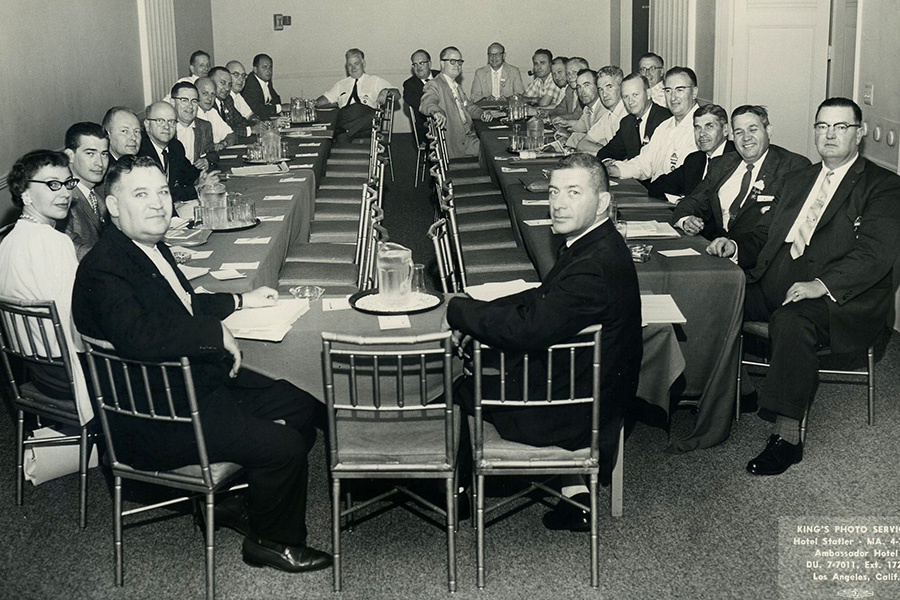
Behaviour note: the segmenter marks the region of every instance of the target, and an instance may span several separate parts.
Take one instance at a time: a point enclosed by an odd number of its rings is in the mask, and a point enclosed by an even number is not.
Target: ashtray
[[[627,244],[632,256],[633,262],[640,263],[649,261],[653,246],[649,244]]]
[[[173,251],[172,254],[174,259],[177,264],[186,264],[190,262],[192,255],[190,252],[182,251]]]
[[[289,289],[289,291],[296,299],[306,299],[310,302],[313,302],[319,299],[323,294],[325,290],[322,287],[313,285],[301,285]]]

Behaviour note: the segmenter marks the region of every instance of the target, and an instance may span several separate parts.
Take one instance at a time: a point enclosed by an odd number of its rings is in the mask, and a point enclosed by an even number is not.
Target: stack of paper
[[[518,293],[525,290],[534,288],[539,286],[540,282],[527,282],[521,279],[502,282],[491,282],[467,287],[466,291],[472,298],[477,300],[488,301]]]
[[[283,163],[255,165],[233,168],[231,172],[232,176],[243,176],[262,175],[284,173],[288,171],[287,164]]]
[[[274,306],[259,308],[247,308],[233,313],[225,319],[224,323],[236,338],[278,342],[283,340],[292,323],[309,310],[309,302],[305,299],[282,299]]]
[[[687,322],[671,295],[667,294],[649,295],[641,295],[642,324],[645,325],[653,323],[673,323],[682,324]]]
[[[627,223],[627,238],[676,238],[680,237],[678,233],[669,223],[655,221],[633,221],[629,220]]]

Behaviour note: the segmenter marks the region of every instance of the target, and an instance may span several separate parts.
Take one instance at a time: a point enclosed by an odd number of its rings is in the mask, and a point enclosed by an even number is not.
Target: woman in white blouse
[[[56,223],[67,216],[72,199],[72,191],[79,181],[71,175],[68,158],[63,153],[47,150],[35,150],[21,157],[13,166],[7,178],[13,203],[23,210],[13,229],[0,244],[0,295],[18,299],[55,301],[75,368],[76,400],[83,423],[89,420],[92,413],[84,376],[75,353],[84,351],[81,338],[74,326],[71,314],[72,289],[78,264],[73,243],[65,234],[56,230]],[[34,384],[41,392],[56,398],[71,398],[71,391],[64,370],[30,365],[29,370]],[[58,354],[58,348],[51,348],[51,352]]]

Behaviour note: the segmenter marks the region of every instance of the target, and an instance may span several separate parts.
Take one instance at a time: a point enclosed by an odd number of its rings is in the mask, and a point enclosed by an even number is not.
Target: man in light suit
[[[69,157],[71,174],[80,181],[72,192],[73,201],[66,219],[58,223],[58,227],[70,237],[75,247],[77,257],[79,262],[99,239],[106,224],[107,212],[104,199],[96,194],[95,187],[102,182],[107,171],[109,160],[109,136],[100,124],[88,122],[73,124],[67,131],[65,137],[65,154]]]
[[[694,191],[707,174],[708,166],[712,160],[735,150],[734,143],[728,139],[728,116],[723,108],[714,104],[708,104],[697,108],[693,116],[694,129],[693,134],[697,150],[687,155],[682,165],[669,172],[662,174],[651,182],[646,180],[641,182],[648,188],[648,195],[662,199],[677,199],[690,194]]]
[[[262,119],[269,119],[282,112],[281,100],[272,83],[273,71],[273,62],[271,57],[266,54],[257,54],[253,60],[253,72],[248,75],[241,94],[255,115]]]
[[[619,129],[610,141],[597,152],[597,158],[602,159],[626,160],[638,155],[641,149],[649,140],[658,125],[670,117],[671,113],[667,109],[651,101],[649,91],[649,84],[646,78],[639,74],[633,72],[623,79],[621,85],[622,100],[628,113],[621,121]]]
[[[506,377],[510,398],[519,396],[525,383],[522,377],[523,352],[537,351],[567,340],[588,325],[602,324],[600,430],[601,481],[608,481],[616,456],[618,433],[624,409],[635,398],[642,355],[641,306],[637,274],[628,248],[609,218],[610,194],[605,169],[595,155],[573,154],[562,160],[552,172],[549,185],[550,214],[553,232],[566,237],[558,260],[539,287],[489,302],[460,297],[449,300],[446,317],[448,326],[457,332],[455,339],[468,336],[507,352]],[[485,416],[505,439],[537,446],[558,446],[571,450],[587,447],[590,441],[591,404],[555,407],[492,407],[484,409]],[[589,529],[587,515],[562,501],[543,519],[547,528],[583,531]],[[545,353],[532,353],[529,370],[529,399],[545,399],[547,371]],[[590,354],[578,350],[575,356],[576,396],[590,395]],[[569,397],[569,361],[561,357],[552,364],[554,388],[551,393]],[[471,415],[473,395],[471,379],[456,388],[459,402]],[[588,499],[583,485],[571,481],[562,493],[584,503]],[[499,381],[495,376],[482,380],[486,397],[497,397]]]
[[[199,94],[195,85],[188,82],[181,82],[174,85],[170,96],[175,107],[177,116],[176,131],[176,137],[182,144],[185,150],[185,156],[192,165],[201,170],[209,168],[210,164],[215,165],[218,161],[212,127],[208,121],[198,118]]]
[[[320,406],[314,397],[286,382],[241,370],[241,350],[223,319],[236,310],[277,303],[277,291],[264,287],[242,294],[195,294],[163,240],[173,207],[166,178],[152,158],[128,156],[110,171],[108,205],[112,222],[97,245],[78,266],[73,293],[73,314],[76,326],[84,335],[108,341],[123,358],[152,361],[171,361],[186,355],[191,361],[199,412],[210,462],[235,462],[248,470],[247,509],[240,508],[226,520],[216,507],[217,523],[245,532],[242,553],[246,563],[293,572],[309,571],[330,566],[332,557],[306,545],[306,495],[308,472],[307,455],[315,440],[314,421]],[[120,431],[122,459],[138,468],[169,470],[198,462],[194,434],[167,424],[114,420],[111,425]],[[187,397],[182,386],[166,384],[169,400],[182,416],[186,415]],[[150,388],[159,395],[163,382],[151,377]],[[136,390],[136,402],[146,402],[141,390]]]
[[[882,331],[893,302],[892,269],[900,252],[900,177],[860,157],[857,149],[865,134],[861,108],[847,98],[830,98],[819,105],[814,126],[816,148],[823,161],[795,172],[773,184],[770,192],[778,199],[774,207],[763,215],[752,232],[732,239],[721,237],[710,243],[708,253],[734,258],[748,271],[744,316],[747,321],[768,321],[772,353],[759,404],[776,415],[775,429],[762,453],[747,464],[747,471],[756,475],[777,475],[802,460],[803,450],[799,427],[813,397],[818,381],[817,347],[828,345],[836,355],[862,350],[872,344]]]
[[[446,136],[448,156],[452,159],[464,156],[475,156],[479,154],[480,144],[473,127],[473,119],[478,118],[486,122],[493,119],[492,112],[481,108],[469,99],[464,93],[456,80],[462,72],[463,59],[459,50],[451,46],[442,50],[440,57],[442,67],[440,75],[426,84],[420,107],[423,115],[434,117],[437,125],[446,128]]]
[[[425,141],[426,128],[425,119],[419,109],[424,89],[424,85],[440,73],[431,69],[431,58],[429,53],[423,49],[419,49],[411,55],[411,66],[413,73],[403,84],[403,98],[408,107],[413,109],[414,122],[420,142]]]
[[[523,95],[525,90],[520,70],[516,67],[505,62],[505,49],[502,44],[495,42],[488,47],[487,54],[488,64],[477,69],[474,74],[470,94],[470,98],[474,103],[486,98],[492,100],[503,100],[515,94]]]
[[[670,222],[690,236],[702,233],[710,239],[726,236],[734,238],[749,233],[764,213],[772,208],[772,202],[776,200],[766,189],[790,172],[810,165],[809,160],[776,145],[770,145],[771,127],[766,109],[761,106],[744,105],[735,109],[731,115],[732,130],[737,152],[726,153],[710,161],[707,175],[691,193],[683,198],[675,208]],[[686,159],[682,169],[689,163]]]

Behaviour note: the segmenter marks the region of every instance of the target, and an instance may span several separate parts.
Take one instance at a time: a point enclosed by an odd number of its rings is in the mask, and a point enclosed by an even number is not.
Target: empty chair
[[[416,124],[415,109],[411,106],[408,108],[412,126],[412,130],[416,149],[416,168],[414,174],[414,184],[416,188],[420,181],[424,183],[427,170],[427,148],[425,140],[419,140],[419,132]]]
[[[366,337],[322,333],[332,496],[334,591],[341,590],[341,519],[400,491],[442,515],[446,521],[448,588],[452,593],[456,588],[455,536],[457,514],[457,491],[456,460],[459,437],[459,409],[452,404],[451,360],[452,352],[450,332],[404,337]],[[362,504],[352,506],[348,495],[347,506],[341,511],[341,485],[343,480],[372,478],[443,480],[446,508],[442,509],[401,486]]]

